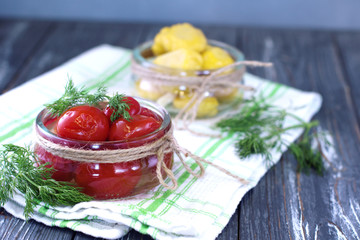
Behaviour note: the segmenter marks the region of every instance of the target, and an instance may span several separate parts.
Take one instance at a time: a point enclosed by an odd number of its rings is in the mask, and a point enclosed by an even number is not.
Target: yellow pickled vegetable
[[[221,48],[217,47],[208,46],[204,52],[202,53],[203,61],[203,69],[215,69],[223,67],[231,64],[235,62],[234,61],[233,59],[226,51]]]
[[[156,64],[167,67],[172,68],[187,70],[199,70],[202,68],[203,62],[202,56],[197,52],[189,49],[177,49],[179,50],[172,51],[156,57],[153,62]]]
[[[155,36],[154,40],[154,44],[152,46],[152,50],[155,55],[159,55],[167,52],[167,51],[164,46],[169,44],[164,44],[170,41],[167,39],[169,34],[170,34],[170,27],[165,27],[160,30],[160,32]]]
[[[219,103],[215,97],[205,97],[207,98],[203,99],[199,106],[197,110],[197,117],[201,118],[204,117],[211,117],[215,116],[218,112],[218,107]],[[187,95],[183,96],[180,96],[175,98],[173,102],[173,106],[178,109],[180,109],[184,108],[191,98],[191,96]]]
[[[154,43],[152,47],[152,50],[155,55],[159,55],[168,52],[183,48],[196,51],[201,53],[205,48],[207,44],[207,41],[205,36],[201,30],[194,27],[188,23],[182,23],[180,24],[176,24],[169,27],[165,27],[158,33],[154,39]]]
[[[174,87],[168,86],[156,86],[150,82],[146,80],[143,80],[139,79],[135,84],[135,88],[137,92],[138,95],[143,98],[151,100],[156,100],[165,94],[165,93],[174,91]]]
[[[182,23],[162,28],[155,37],[151,49],[155,56],[153,63],[162,66],[174,69],[189,70],[199,70],[218,69],[234,63],[234,60],[228,52],[219,47],[208,45],[206,37],[201,30],[196,28],[188,23]],[[190,100],[192,96],[192,92],[188,89],[182,86],[164,87],[160,85],[150,87],[151,82],[144,79],[136,82],[136,88],[140,96],[148,99],[161,101],[170,95],[174,108],[183,109]],[[197,117],[212,117],[218,114],[219,103],[228,102],[233,100],[238,97],[238,88],[228,87],[212,92],[212,96],[205,97],[197,108]],[[233,70],[233,68],[221,74],[230,74]],[[178,74],[178,71],[174,71],[174,75]],[[189,73],[192,71],[186,71]],[[198,73],[194,71],[194,74]]]

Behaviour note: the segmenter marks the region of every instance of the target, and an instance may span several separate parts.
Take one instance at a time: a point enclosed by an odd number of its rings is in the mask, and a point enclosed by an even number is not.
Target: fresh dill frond
[[[69,79],[65,87],[65,91],[63,95],[59,99],[54,102],[50,104],[45,104],[45,106],[53,116],[60,116],[64,112],[70,108],[74,106],[83,104],[92,105],[96,105],[101,102],[107,99],[106,88],[102,87],[98,88],[95,93],[92,94],[87,90],[83,88],[76,88],[73,83],[72,79]]]
[[[109,106],[113,111],[111,118],[112,123],[121,116],[127,120],[131,120],[131,117],[128,111],[130,109],[129,105],[126,101],[126,95],[117,93],[111,97],[106,94],[107,89],[102,86],[96,89],[95,93],[91,93],[87,90],[83,88],[76,88],[71,78],[70,77],[65,87],[65,91],[63,95],[57,100],[50,104],[45,104],[45,106],[48,110],[52,116],[60,116],[64,112],[70,108],[74,106],[86,104],[87,105],[98,106],[102,102],[108,101]]]
[[[280,150],[283,145],[287,146],[294,155],[298,162],[298,170],[301,171],[311,168],[315,169],[321,175],[323,168],[321,154],[316,150],[311,148],[309,133],[312,127],[317,126],[319,122],[315,121],[307,123],[295,115],[285,111],[285,110],[266,103],[264,99],[253,99],[244,101],[240,112],[229,118],[220,120],[216,125],[221,131],[234,134],[238,137],[235,148],[240,158],[247,158],[254,154],[259,154],[263,156],[268,166],[272,161],[270,150],[275,149]],[[292,129],[301,129],[305,129],[303,138],[295,143],[289,144],[282,139],[281,135]],[[284,127],[283,124],[286,116],[295,119],[296,124]]]
[[[310,137],[307,132],[305,134],[302,139],[301,139],[295,143],[292,143],[289,147],[290,152],[291,152],[297,161],[298,165],[298,171],[302,171],[308,173],[310,169],[314,169],[319,175],[323,175],[323,173],[324,169],[322,156],[320,151],[317,151],[313,149],[311,145]]]
[[[259,154],[264,156],[266,161],[272,161],[269,151],[280,137],[279,131],[281,131],[283,122],[287,113],[283,110],[265,103],[266,102],[253,100],[244,101],[239,113],[229,118],[219,121],[216,125],[221,131],[231,133],[236,133],[239,139],[236,145],[236,150],[240,157],[246,158],[254,154]]]
[[[256,134],[250,134],[249,136],[239,139],[235,146],[236,150],[238,154],[241,158],[246,158],[253,154],[259,154],[263,156],[267,162],[271,161],[271,155],[269,151],[270,147],[264,140],[263,138]]]
[[[0,204],[2,205],[13,197],[16,189],[25,195],[25,203],[24,214],[26,219],[28,219],[34,211],[35,207],[41,202],[47,203],[51,206],[68,205],[73,205],[77,203],[93,200],[93,198],[80,192],[80,189],[73,184],[68,182],[57,181],[51,178],[54,169],[47,166],[47,164],[39,164],[35,153],[28,148],[18,146],[11,144],[5,144],[0,151]]]
[[[121,116],[126,120],[130,120],[132,118],[131,117],[128,111],[130,108],[129,104],[126,101],[126,97],[124,94],[120,94],[116,93],[113,97],[109,97],[108,99],[109,103],[108,104],[109,106],[113,111],[110,118],[112,122],[113,122]]]

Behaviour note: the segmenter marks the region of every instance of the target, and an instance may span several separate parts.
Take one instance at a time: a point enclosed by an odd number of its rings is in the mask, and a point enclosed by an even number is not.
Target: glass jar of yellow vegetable
[[[145,42],[133,50],[132,67],[135,79],[135,87],[137,94],[141,97],[155,101],[166,106],[170,112],[175,112],[185,107],[198,89],[205,87],[201,85],[206,78],[212,77],[211,81],[217,81],[217,84],[207,84],[201,100],[196,109],[196,117],[200,118],[215,116],[223,106],[228,106],[242,98],[242,94],[236,84],[228,84],[228,78],[232,78],[233,82],[242,83],[242,76],[246,68],[242,65],[233,66],[218,74],[212,75],[220,69],[230,65],[244,60],[244,55],[237,49],[227,44],[218,41],[206,39],[202,31],[187,23],[183,23],[163,28],[155,37],[153,41]]]

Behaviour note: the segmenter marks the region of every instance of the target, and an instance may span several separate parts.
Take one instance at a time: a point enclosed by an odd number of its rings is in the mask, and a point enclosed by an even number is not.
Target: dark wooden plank
[[[5,90],[15,77],[17,75],[17,71],[20,69],[31,59],[32,55],[42,43],[42,42],[50,32],[51,22],[39,22],[0,20],[0,95]]]
[[[349,98],[345,71],[341,66],[338,54],[330,33],[299,31],[295,32],[285,31],[265,31],[247,30],[243,32],[243,39],[241,44],[247,56],[260,56],[263,52],[263,60],[269,60],[275,63],[274,72],[263,70],[251,70],[279,82],[305,90],[311,90],[320,92],[324,100],[322,109],[317,116],[321,123],[321,127],[330,131],[335,140],[335,146],[338,151],[338,159],[331,155],[333,163],[328,164],[324,177],[320,177],[313,174],[296,174],[296,161],[286,153],[280,165],[276,165],[260,182],[252,194],[261,197],[260,193],[267,182],[278,181],[278,185],[269,185],[264,188],[271,194],[267,198],[259,202],[247,195],[241,205],[241,214],[240,225],[250,219],[256,219],[260,217],[247,209],[260,208],[260,212],[267,211],[270,216],[270,226],[265,216],[260,216],[261,222],[251,222],[248,229],[242,229],[239,237],[261,239],[269,233],[271,239],[294,239],[301,238],[312,239],[318,237],[325,239],[337,237],[342,238],[353,239],[359,237],[359,230],[358,213],[355,211],[359,205],[359,195],[354,188],[358,183],[357,176],[360,171],[357,163],[359,152],[359,140],[356,133],[358,125],[356,114]],[[261,233],[261,237],[254,235]],[[279,172],[279,166],[283,166]]]
[[[30,220],[27,222],[14,217],[9,214],[2,208],[0,208],[0,239],[36,239],[43,240],[54,239],[69,240],[73,238],[74,233],[69,229],[64,229],[56,227],[51,227],[53,228],[48,227],[43,224],[33,221],[35,220]]]
[[[345,80],[348,87],[345,89],[348,97],[347,100],[349,103],[354,105],[354,109],[358,123],[360,122],[360,100],[358,96],[360,95],[360,39],[360,32],[343,32],[345,33],[340,33],[333,36],[336,54],[338,54],[340,60],[339,63],[346,71],[344,73],[344,82]],[[360,138],[360,133],[357,132],[358,137]]]
[[[143,26],[142,24],[128,24],[94,23],[79,23],[67,22],[65,23],[58,23],[53,26],[53,30],[46,40],[34,55],[29,63],[22,67],[21,71],[8,87],[12,88],[26,81],[54,68],[70,59],[91,48],[104,43],[130,48],[140,43],[138,39],[142,32]]]
[[[237,27],[225,26],[217,26],[199,25],[195,25],[195,27],[197,27],[203,31],[207,39],[211,39],[223,42],[229,44],[233,46],[236,44],[237,36]]]
[[[332,166],[330,165],[325,175],[325,178],[314,179],[310,182],[304,177],[298,180],[301,187],[301,195],[306,195],[308,186],[314,186],[315,189],[308,194],[318,193],[313,206],[308,208],[304,207],[307,219],[314,219],[312,216],[316,206],[318,215],[318,235],[326,238],[335,237],[353,239],[359,238],[360,230],[357,212],[352,208],[359,205],[360,195],[352,188],[353,184],[358,184],[358,174],[360,170],[358,163],[359,149],[359,138],[357,135],[359,124],[356,118],[356,114],[348,91],[349,88],[346,69],[342,68],[341,60],[336,46],[332,40],[331,36],[321,36],[317,34],[312,34],[311,38],[315,38],[312,44],[304,47],[311,47],[312,51],[308,54],[315,59],[307,67],[308,69],[309,85],[321,93],[324,100],[323,108],[319,115],[320,121],[329,129],[336,140],[334,145],[338,151],[338,157],[332,157]],[[317,204],[323,202],[323,206]]]
[[[234,240],[239,239],[239,208],[237,208],[235,212],[230,219],[227,225],[226,226],[216,239],[219,240]]]
[[[281,188],[278,188],[281,182],[277,183],[280,180],[276,177],[278,174],[278,167],[275,167],[266,174],[254,189],[249,191],[244,197],[240,204],[239,234],[239,239],[285,239],[286,225],[282,225],[281,229],[277,228],[278,224],[282,219],[279,215],[283,209],[283,201],[281,193]],[[275,198],[279,201],[272,201],[272,198]]]

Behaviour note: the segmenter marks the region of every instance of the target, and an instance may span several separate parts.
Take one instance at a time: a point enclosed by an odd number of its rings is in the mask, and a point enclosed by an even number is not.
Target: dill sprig
[[[46,104],[45,106],[53,116],[59,116],[68,109],[73,106],[80,105],[80,104],[95,105],[105,100],[107,96],[106,93],[106,89],[103,87],[99,87],[94,94],[90,94],[88,90],[81,88],[77,89],[74,85],[72,79],[69,79],[65,87],[65,91],[63,95],[57,100],[50,104]]]
[[[108,97],[108,104],[109,106],[113,111],[110,118],[112,122],[113,122],[121,116],[125,119],[128,120],[132,119],[128,111],[130,108],[129,104],[126,103],[126,97],[124,94],[120,94],[116,93],[113,97]]]
[[[311,147],[311,141],[312,137],[310,134],[312,128],[318,125],[318,121],[312,121],[308,123],[295,115],[275,106],[266,103],[264,99],[257,99],[253,98],[244,102],[240,111],[232,117],[225,119],[219,121],[216,125],[222,132],[233,133],[238,137],[235,147],[238,154],[241,158],[246,158],[254,154],[259,154],[263,156],[268,166],[272,163],[272,159],[270,151],[274,149],[280,150],[283,145],[287,146],[295,157],[298,163],[298,171],[307,170],[311,168],[317,171],[320,175],[323,170],[322,158],[319,151]],[[298,129],[303,127],[305,130],[302,138],[295,143],[289,144],[282,139],[281,135],[292,129]],[[286,117],[294,118],[296,124],[284,127],[283,124]]]
[[[317,138],[317,135],[311,136],[308,131],[311,129],[306,129],[306,130],[301,139],[295,143],[292,143],[289,147],[290,152],[293,154],[298,163],[298,171],[303,171],[307,173],[309,172],[309,169],[313,169],[320,175],[322,175],[324,170],[322,154],[320,149],[319,148],[316,152],[311,146],[311,142],[312,138]]]
[[[28,148],[18,146],[11,144],[5,144],[0,152],[0,204],[2,205],[7,201],[12,198],[17,188],[23,195],[24,193],[25,201],[24,215],[27,220],[33,212],[35,207],[41,202],[47,203],[51,206],[68,205],[73,205],[77,203],[92,200],[93,198],[80,192],[80,188],[76,187],[73,183],[57,181],[51,178],[54,169],[47,166],[47,164],[39,164],[35,153]]]
[[[126,120],[130,120],[132,118],[128,112],[129,108],[128,102],[124,101],[126,99],[125,95],[116,93],[112,98],[106,94],[107,89],[101,85],[98,89],[96,89],[95,93],[91,93],[86,89],[82,87],[80,88],[76,88],[71,78],[70,77],[65,87],[65,91],[63,95],[57,100],[50,104],[45,104],[45,106],[49,111],[52,116],[60,116],[64,112],[70,108],[74,106],[81,105],[91,105],[98,106],[101,102],[108,101],[111,109],[113,109],[113,112],[111,116],[111,120],[112,122],[121,116]]]

